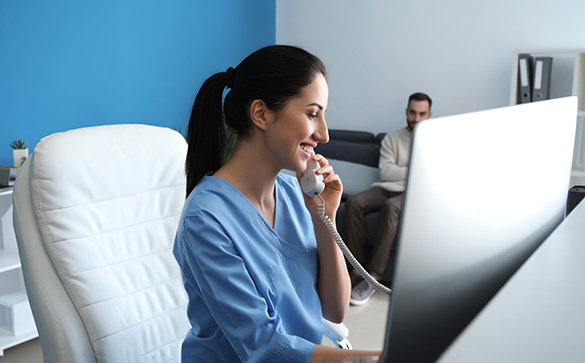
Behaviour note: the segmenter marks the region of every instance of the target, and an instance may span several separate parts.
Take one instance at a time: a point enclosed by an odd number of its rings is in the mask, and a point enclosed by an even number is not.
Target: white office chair
[[[41,140],[30,157],[21,168],[14,189],[14,223],[26,288],[38,331],[45,362],[179,362],[181,344],[190,326],[186,314],[187,297],[183,287],[179,268],[171,252],[176,228],[185,198],[184,166],[187,144],[180,134],[169,129],[143,125],[112,125],[78,129],[49,136]],[[343,324],[332,324],[325,321],[325,335],[341,347],[348,348],[347,329]]]
[[[37,327],[45,362],[179,362],[181,344],[190,326],[186,314],[187,297],[183,287],[179,268],[171,252],[175,232],[185,198],[184,164],[186,152],[186,141],[178,132],[164,128],[141,125],[114,125],[78,129],[49,136],[40,141],[33,153],[21,168],[14,189],[14,224],[27,292]]]

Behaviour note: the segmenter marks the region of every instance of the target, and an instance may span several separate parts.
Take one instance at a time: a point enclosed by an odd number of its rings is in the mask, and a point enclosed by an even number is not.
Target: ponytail
[[[187,138],[188,148],[185,167],[187,183],[187,197],[207,172],[217,170],[222,166],[226,152],[228,140],[224,124],[224,119],[222,111],[222,97],[226,82],[226,72],[222,72],[209,77],[204,83],[197,95],[193,106],[187,132]]]

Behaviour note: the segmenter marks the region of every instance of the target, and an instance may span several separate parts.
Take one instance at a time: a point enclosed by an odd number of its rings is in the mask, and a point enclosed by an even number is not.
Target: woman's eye
[[[310,113],[309,116],[311,118],[316,118],[318,117],[317,113]]]

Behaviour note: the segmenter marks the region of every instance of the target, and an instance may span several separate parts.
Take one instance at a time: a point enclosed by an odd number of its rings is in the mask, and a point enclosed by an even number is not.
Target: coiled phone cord
[[[317,195],[322,202],[319,206],[319,217],[327,227],[339,247],[342,251],[346,258],[365,280],[377,290],[387,295],[391,295],[391,290],[374,279],[361,265],[353,255],[349,249],[344,242],[340,234],[339,234],[330,218],[325,214],[325,202],[323,198],[319,195]]]

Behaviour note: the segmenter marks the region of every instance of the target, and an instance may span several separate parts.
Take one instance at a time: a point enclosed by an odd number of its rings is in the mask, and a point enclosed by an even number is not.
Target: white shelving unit
[[[510,105],[514,105],[519,103],[518,94],[518,62],[519,54],[529,54],[534,57],[538,56],[553,57],[550,88],[550,98],[557,98],[571,96],[578,96],[578,115],[571,178],[571,186],[576,185],[585,185],[585,70],[585,49],[528,49],[514,51],[512,70],[510,93]]]
[[[21,266],[12,221],[12,188],[0,188],[0,356],[3,356],[4,350],[11,347],[37,337],[38,335],[25,289]]]

